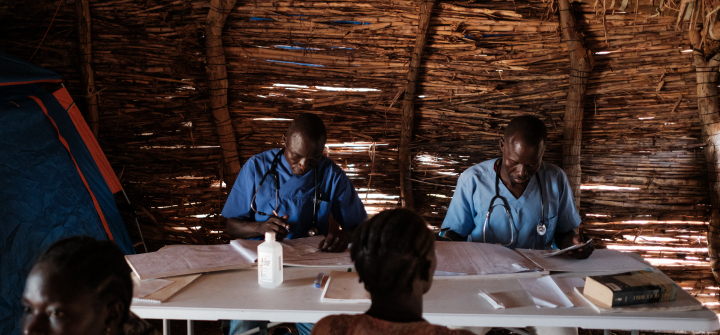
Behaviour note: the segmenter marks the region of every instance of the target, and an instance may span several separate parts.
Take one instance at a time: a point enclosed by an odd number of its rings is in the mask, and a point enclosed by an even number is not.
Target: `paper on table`
[[[575,306],[586,306],[587,304],[584,298],[579,296],[575,289],[577,287],[584,287],[585,283],[584,278],[570,277],[561,277],[551,276],[560,289]]]
[[[169,282],[169,284],[149,294],[141,296],[133,295],[133,302],[152,303],[161,303],[167,300],[192,282],[202,275],[200,274],[189,274],[180,276],[170,277],[163,279],[152,279],[141,281],[134,280],[134,289],[137,282],[142,287],[147,283],[157,281]]]
[[[449,272],[461,274],[477,274],[481,275],[496,274],[507,274],[531,271],[541,271],[543,270],[524,257],[512,250],[498,245],[484,243],[464,242],[458,242],[436,241],[435,248],[437,259],[437,271]]]
[[[553,280],[549,275],[537,278],[524,278],[518,279],[523,288],[527,291],[539,307],[574,307],[573,303],[572,303]]]
[[[141,281],[138,279],[133,281],[133,298],[143,298],[173,283],[174,282],[170,280],[160,279],[150,279]]]
[[[590,239],[585,242],[586,243],[573,245],[564,249],[539,250],[535,250],[537,254],[543,257],[549,257],[554,256],[565,253],[566,252],[572,250],[578,249],[586,246],[591,243],[592,243],[593,239]]]
[[[504,309],[505,307],[503,304],[489,293],[482,290],[479,290],[479,295],[484,299],[495,309]]]
[[[369,291],[365,290],[364,284],[360,283],[357,272],[331,271],[329,278],[326,284],[321,297],[322,302],[360,303],[371,303]]]
[[[340,253],[324,252],[318,249],[318,244],[324,239],[323,235],[305,238],[293,239],[289,240],[287,239],[280,242],[283,248],[283,264],[289,266],[306,266],[321,267],[344,266],[352,266],[353,262],[351,260],[349,250]],[[231,245],[241,253],[257,259],[256,249],[258,245],[264,241],[252,240],[243,240],[239,239],[231,241]]]
[[[165,248],[160,251],[126,256],[126,260],[141,280],[196,273],[244,268],[252,266],[254,262],[241,256],[231,245],[183,245],[170,248]]]
[[[608,249],[597,249],[586,259],[576,259],[566,255],[561,255],[554,257],[543,257],[538,253],[542,250],[519,249],[515,249],[519,252],[544,269],[550,271],[579,272],[623,272],[645,270],[651,267],[651,266],[636,259],[627,254],[619,251]]]

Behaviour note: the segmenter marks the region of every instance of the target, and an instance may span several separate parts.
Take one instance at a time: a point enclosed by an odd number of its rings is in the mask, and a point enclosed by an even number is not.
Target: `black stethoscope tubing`
[[[256,213],[265,216],[271,216],[271,215],[261,212],[252,207],[259,190],[263,184],[268,175],[271,174],[275,181],[275,208],[277,211],[278,203],[278,193],[280,188],[279,179],[279,175],[277,171],[277,167],[285,149],[282,147],[274,157],[269,170],[265,172],[251,200],[251,209]],[[314,182],[314,188],[313,211],[312,224],[311,228],[308,232],[309,237],[317,234],[317,220],[319,200],[320,195],[318,185],[318,170],[317,166],[313,168]]]
[[[493,205],[496,199],[500,199],[503,203],[510,222],[510,228],[511,236],[510,243],[500,245],[509,246],[514,243],[514,234],[515,228],[514,221],[510,212],[510,207],[507,199],[499,194],[499,187],[500,173],[498,165],[501,161],[501,158],[494,163],[494,169],[496,173],[495,184],[495,195],[491,200],[487,212],[482,232],[483,238],[483,242],[486,243],[485,236],[486,238],[486,230],[490,216],[494,208],[501,205]],[[540,189],[541,207],[541,217],[536,229],[539,236],[545,235],[547,228],[544,221],[544,196],[541,181],[538,174],[536,172],[535,176],[537,180],[539,191]]]

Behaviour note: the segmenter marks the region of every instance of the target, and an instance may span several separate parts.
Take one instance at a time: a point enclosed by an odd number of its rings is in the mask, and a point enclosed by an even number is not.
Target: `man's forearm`
[[[235,218],[228,218],[226,222],[227,232],[232,238],[238,238],[245,239],[257,237],[262,236],[258,229],[258,222],[247,221]]]

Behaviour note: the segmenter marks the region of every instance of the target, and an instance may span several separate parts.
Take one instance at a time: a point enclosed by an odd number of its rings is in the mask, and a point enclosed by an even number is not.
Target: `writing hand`
[[[271,216],[267,221],[259,223],[258,229],[258,233],[263,235],[267,232],[275,232],[277,241],[283,240],[289,233],[289,225],[286,223],[289,218],[289,214],[281,217],[277,216]]]
[[[350,236],[346,231],[340,230],[340,226],[334,219],[331,213],[329,220],[329,224],[328,235],[319,243],[318,247],[321,251],[328,252],[342,252],[346,250],[350,241]]]

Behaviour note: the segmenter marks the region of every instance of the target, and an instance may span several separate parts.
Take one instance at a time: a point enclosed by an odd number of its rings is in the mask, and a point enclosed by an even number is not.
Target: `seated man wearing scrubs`
[[[347,249],[351,231],[367,218],[367,213],[352,183],[340,167],[323,155],[326,139],[326,129],[322,120],[314,114],[301,114],[294,119],[284,137],[285,147],[263,152],[250,158],[241,170],[221,214],[227,219],[227,232],[231,237],[244,239],[263,238],[265,232],[275,232],[278,240],[300,238],[318,234],[326,237],[317,248],[330,252],[341,252]],[[258,326],[257,322],[232,321],[230,334],[237,334]],[[310,334],[310,324],[297,324],[300,334]],[[342,229],[337,230],[337,223]]]
[[[462,173],[442,226],[445,238],[456,241],[468,241],[500,244],[510,248],[551,249],[554,243],[560,249],[583,243],[583,238],[575,231],[581,222],[566,175],[558,166],[542,161],[547,141],[547,130],[543,122],[532,116],[519,116],[510,121],[499,143],[502,157],[486,161],[473,166]],[[595,248],[590,245],[567,252],[577,258],[587,258]]]

